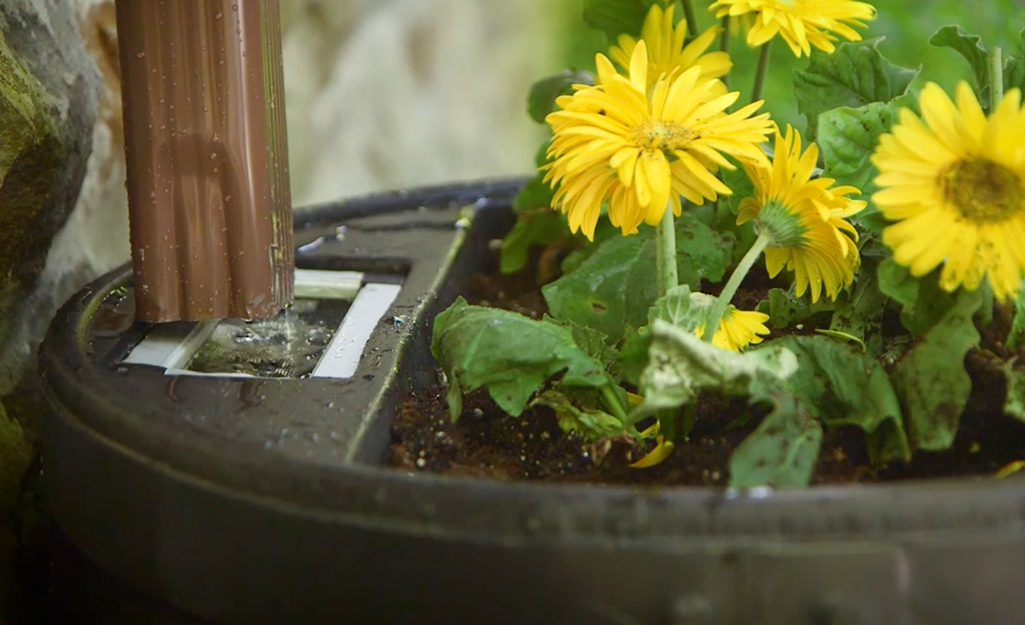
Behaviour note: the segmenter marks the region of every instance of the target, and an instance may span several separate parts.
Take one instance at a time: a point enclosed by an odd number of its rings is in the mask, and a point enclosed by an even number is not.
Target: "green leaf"
[[[841,43],[832,54],[813,50],[807,70],[794,72],[794,83],[799,112],[808,119],[807,140],[812,141],[819,126],[818,116],[837,107],[857,108],[875,102],[888,102],[905,93],[920,70],[900,67],[889,62],[878,50],[879,38],[858,43]]]
[[[625,333],[624,339],[619,349],[619,356],[615,369],[620,379],[636,387],[639,386],[641,376],[649,361],[649,351],[651,340],[649,329],[645,326],[635,331],[629,330]]]
[[[837,308],[832,317],[829,330],[849,334],[865,342],[867,351],[872,354],[879,354],[883,349],[881,328],[888,297],[879,289],[877,272],[873,266],[875,262],[870,263],[868,259],[864,259],[864,263],[857,277],[853,290],[849,290],[847,299]]]
[[[600,331],[580,325],[571,320],[556,320],[546,315],[543,320],[569,329],[576,345],[593,359],[603,364],[607,370],[618,361],[619,355],[617,350],[609,345],[608,337]]]
[[[917,99],[912,93],[895,98],[889,102],[873,102],[856,108],[840,107],[823,113],[818,119],[818,141],[825,164],[824,176],[836,179],[838,185],[851,185],[859,189],[865,198],[876,190],[873,179],[879,174],[870,159],[881,135],[889,131],[897,120],[900,108],[917,108]]]
[[[731,456],[729,466],[731,488],[750,488],[764,486],[775,488],[801,488],[809,483],[820,448],[823,432],[819,423],[794,396],[783,393],[774,397],[775,410],[765,418],[756,430],[743,441]]]
[[[976,85],[980,90],[988,85],[988,72],[987,67],[988,51],[981,37],[964,32],[960,26],[950,25],[941,28],[932,35],[929,40],[930,44],[937,47],[947,47],[956,51],[969,63],[976,81]]]
[[[720,283],[724,278],[733,261],[733,251],[735,240],[732,233],[718,232],[699,220],[694,214],[684,211],[675,220],[675,227],[679,282],[690,286],[693,292],[700,289],[702,279],[713,283]]]
[[[837,303],[824,298],[814,304],[810,303],[810,296],[796,297],[792,287],[789,289],[771,288],[768,293],[768,299],[759,303],[756,309],[770,316],[768,323],[769,327],[777,330],[787,327],[793,323],[805,321],[821,313],[833,311],[837,308]]]
[[[570,320],[602,332],[614,342],[620,339],[627,323],[637,327],[644,325],[648,308],[657,296],[657,287],[654,274],[654,242],[649,238],[634,235],[627,237],[615,237],[601,243],[577,270],[543,287],[542,292],[551,313],[557,319]]]
[[[575,270],[543,288],[542,292],[553,316],[559,319],[568,319],[606,334],[613,343],[622,339],[625,326],[640,327],[648,323],[648,310],[658,297],[656,272],[654,230],[647,228],[637,235],[615,236],[601,243]],[[722,280],[732,260],[733,238],[716,232],[687,212],[676,220],[676,230],[679,280],[693,289],[699,288],[702,279],[717,282]]]
[[[1018,34],[1018,46],[1015,54],[1007,59],[1003,72],[1004,76],[1004,85],[1005,91],[1012,88],[1017,88],[1025,93],[1025,29]]]
[[[535,245],[547,245],[573,237],[562,214],[549,210],[536,210],[534,211],[521,213],[516,223],[503,240],[500,253],[500,270],[504,275],[519,272],[528,262],[530,246]]]
[[[799,369],[784,382],[786,389],[800,400],[810,414],[821,419],[830,427],[852,425],[860,427],[868,436],[870,460],[875,464],[896,460],[907,461],[911,456],[898,398],[884,369],[876,360],[849,345],[824,336],[791,336],[771,341],[758,350],[788,350],[796,356]]]
[[[1009,332],[1005,342],[1008,348],[1016,348],[1022,345],[1025,338],[1025,280],[1023,280],[1022,286],[1015,302],[1015,309],[1013,318]]]
[[[763,388],[776,386],[796,371],[797,363],[793,353],[786,351],[757,350],[741,353],[720,349],[703,341],[691,332],[656,318],[649,327],[650,341],[648,362],[640,378],[640,390],[645,402],[636,409],[638,415],[651,414],[659,410],[676,408],[693,402],[702,391],[715,390],[727,395],[758,395]]]
[[[657,0],[583,0],[583,19],[588,25],[605,33],[610,41],[615,42],[620,34],[628,34],[635,37],[639,35],[649,8],[656,3],[665,4]]]
[[[894,387],[902,401],[912,444],[915,448],[936,451],[947,449],[953,443],[960,417],[971,393],[971,379],[963,367],[963,361],[968,349],[979,344],[980,336],[974,325],[973,316],[981,304],[981,295],[976,292],[961,292],[955,305],[921,339],[898,364],[892,375]]]
[[[571,330],[549,322],[533,320],[523,315],[500,309],[472,306],[460,297],[448,309],[437,315],[434,326],[432,352],[447,376],[449,385],[448,402],[453,421],[459,417],[462,407],[462,394],[484,386],[498,406],[510,415],[517,416],[524,410],[530,397],[550,378],[561,372],[560,386],[598,387],[606,383],[608,378],[602,366],[576,345]]]
[[[714,297],[698,292],[693,294],[687,285],[681,285],[668,291],[666,295],[658,299],[649,310],[648,317],[650,323],[657,318],[689,331],[693,331],[700,326],[706,324],[708,316],[715,301]]]
[[[949,293],[940,287],[938,281],[938,270],[919,278],[912,277],[908,269],[890,258],[881,262],[877,270],[878,286],[880,291],[902,305],[901,320],[905,328],[915,336],[921,336],[946,316],[949,311],[957,305],[959,296],[955,293]]]
[[[594,85],[594,75],[588,72],[566,70],[560,73],[546,77],[534,83],[531,88],[528,97],[528,112],[532,119],[540,123],[544,123],[546,116],[557,108],[555,102],[559,96],[573,93],[573,85],[579,84]]]
[[[591,440],[620,435],[624,430],[623,423],[613,416],[592,406],[597,405],[597,397],[591,398],[584,404],[580,398],[586,393],[576,392],[572,400],[567,394],[554,390],[546,390],[530,403],[530,407],[544,405],[552,408],[556,415],[560,428],[565,432],[576,432],[587,440]]]

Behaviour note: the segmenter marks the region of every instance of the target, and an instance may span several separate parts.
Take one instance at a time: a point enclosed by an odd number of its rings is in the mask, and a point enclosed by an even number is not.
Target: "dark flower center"
[[[1019,177],[1015,172],[995,162],[982,158],[974,158],[957,162],[942,179],[945,199],[952,205],[968,220],[979,223],[1001,221],[1009,218],[1023,211],[1025,197]]]

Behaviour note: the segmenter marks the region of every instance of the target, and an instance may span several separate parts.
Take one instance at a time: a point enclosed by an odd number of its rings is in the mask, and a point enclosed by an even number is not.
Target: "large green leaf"
[[[941,28],[932,35],[929,40],[930,44],[939,47],[948,47],[959,53],[969,64],[976,81],[976,85],[980,90],[988,85],[988,52],[981,36],[965,33],[959,25],[949,25]]]
[[[880,263],[877,271],[878,287],[882,293],[902,305],[901,322],[914,336],[920,336],[942,320],[958,302],[958,295],[949,293],[940,287],[938,281],[938,270],[918,278],[911,276],[909,270],[890,258]]]
[[[626,326],[640,327],[648,323],[648,310],[658,297],[653,229],[645,228],[641,233],[625,237],[615,236],[601,243],[575,270],[543,288],[542,292],[553,316],[559,319],[568,319],[605,333],[613,343],[622,338]],[[689,213],[683,213],[676,223],[679,281],[697,291],[702,279],[717,282],[722,280],[732,260],[733,237],[718,233],[699,221]]]
[[[980,337],[972,318],[983,300],[977,291],[960,293],[955,304],[921,339],[898,364],[892,375],[894,386],[902,402],[912,444],[915,448],[933,451],[947,449],[952,444],[958,427],[960,416],[968,400],[971,390],[971,379],[963,367],[964,357],[970,348],[978,345]]]
[[[807,69],[794,74],[795,93],[799,112],[808,119],[807,140],[813,140],[819,127],[818,119],[821,114],[839,107],[858,108],[874,102],[888,102],[905,93],[920,70],[900,67],[889,62],[878,50],[879,38],[858,43],[841,43],[832,54],[813,50]]]
[[[901,108],[917,108],[917,98],[912,94],[907,94],[886,102],[873,102],[856,108],[840,107],[823,113],[818,119],[818,141],[825,164],[824,176],[836,179],[838,185],[850,185],[859,189],[865,198],[876,190],[873,179],[879,174],[870,159],[881,135],[889,131],[897,119]]]
[[[605,33],[610,41],[615,41],[620,34],[639,35],[649,8],[654,4],[666,4],[658,0],[583,0],[583,19],[589,25]]]
[[[792,336],[770,341],[763,350],[788,350],[797,357],[798,370],[786,379],[785,388],[805,405],[809,413],[821,419],[829,426],[856,425],[868,435],[870,459],[875,463],[909,459],[911,454],[904,428],[900,404],[886,372],[876,360],[845,343],[823,336]]]
[[[731,488],[749,488],[765,486],[776,488],[801,488],[809,483],[819,451],[823,434],[821,425],[795,396],[784,393],[778,393],[770,398],[775,408],[761,423],[758,428],[741,443],[731,456],[729,466]]]
[[[598,387],[608,382],[608,377],[601,365],[575,344],[571,330],[547,321],[537,321],[516,313],[495,308],[472,306],[460,297],[451,306],[436,317],[431,351],[447,375],[449,387],[448,402],[452,419],[458,419],[462,409],[462,394],[484,386],[498,406],[513,416],[521,414],[531,397],[550,378],[561,373],[560,385],[570,387]]]
[[[540,123],[544,122],[547,115],[556,109],[555,101],[559,96],[573,93],[572,87],[577,84],[594,85],[594,76],[588,72],[566,70],[557,74],[546,77],[536,82],[532,86],[528,96],[528,112],[532,119]]]
[[[714,390],[726,395],[746,396],[757,395],[766,387],[778,387],[780,383],[797,370],[796,356],[786,350],[755,350],[743,354],[721,349],[703,341],[692,332],[660,319],[655,319],[647,330],[650,338],[648,362],[640,378],[640,390],[645,402],[637,408],[638,414],[652,414],[659,410],[676,408],[693,402],[703,390]]]

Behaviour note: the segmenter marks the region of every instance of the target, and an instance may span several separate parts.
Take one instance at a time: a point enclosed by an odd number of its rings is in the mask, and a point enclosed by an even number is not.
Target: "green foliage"
[[[856,43],[843,43],[831,54],[814,51],[811,56],[808,68],[794,73],[794,84],[798,109],[808,120],[807,139],[814,139],[819,128],[819,116],[839,107],[858,108],[876,102],[886,103],[906,93],[909,86],[920,70],[900,67],[889,62],[878,49],[879,39]]]
[[[563,387],[599,387],[609,382],[603,366],[575,344],[572,330],[547,321],[537,321],[520,314],[495,308],[472,306],[460,297],[451,306],[436,317],[431,351],[447,375],[449,387],[448,400],[451,416],[455,421],[462,412],[462,394],[485,386],[495,403],[508,414],[518,417],[526,407],[531,396],[539,390],[546,380],[561,373],[559,385]]]
[[[760,350],[788,350],[795,355],[798,363],[798,370],[786,379],[785,388],[807,406],[807,411],[831,427],[851,425],[861,428],[868,436],[870,459],[874,464],[896,460],[907,461],[911,454],[904,428],[900,403],[883,367],[872,357],[853,348],[850,343],[842,343],[824,336],[791,336],[773,341]]]
[[[961,365],[968,350],[978,344],[980,337],[973,323],[973,316],[981,304],[982,298],[978,292],[962,292],[956,297],[956,302],[907,354],[898,364],[892,376],[893,382],[904,407],[910,439],[915,448],[933,451],[948,449],[953,442],[960,418],[971,392],[971,378]]]
[[[787,290],[775,288],[769,290],[767,299],[760,302],[756,309],[770,316],[768,326],[773,329],[780,329],[790,326],[791,324],[804,321],[822,313],[835,310],[836,304],[826,299],[822,299],[812,305],[809,295],[797,298],[792,287]]]
[[[600,400],[596,392],[579,389],[564,389],[571,394],[549,389],[537,396],[528,406],[532,407],[542,405],[550,407],[555,413],[559,426],[563,431],[576,433],[587,439],[597,439],[610,436],[615,436],[623,432],[624,426],[620,420],[604,411],[593,407],[599,404]]]
[[[605,33],[610,41],[615,41],[620,34],[639,35],[645,18],[652,4],[666,4],[658,0],[583,0],[583,20],[592,27]]]
[[[542,292],[553,316],[559,319],[571,319],[606,334],[612,342],[623,338],[625,326],[640,327],[648,322],[648,310],[659,295],[654,271],[656,246],[652,230],[647,228],[641,233],[627,237],[614,236],[598,245],[577,269],[543,288]],[[680,282],[698,290],[702,279],[717,282],[722,280],[732,260],[733,239],[713,230],[688,213],[683,213],[676,223],[678,266]]]
[[[747,488],[766,486],[776,488],[800,488],[808,485],[819,451],[823,434],[821,425],[795,396],[784,393],[778,393],[770,398],[775,408],[761,423],[756,430],[741,443],[731,457],[729,465],[731,488]]]
[[[917,98],[910,93],[896,97],[888,102],[873,102],[856,108],[842,107],[822,113],[818,119],[818,142],[825,165],[824,176],[836,179],[838,185],[851,185],[859,189],[866,198],[876,189],[873,180],[878,174],[870,159],[881,135],[889,131],[898,118],[898,114],[901,108],[917,109]]]
[[[1014,312],[1011,327],[1005,342],[1008,347],[1013,348],[1019,347],[1024,344],[1025,338],[1025,288],[1022,288],[1014,303]],[[1025,281],[1023,281],[1023,287],[1025,287]]]
[[[939,269],[921,278],[914,278],[906,268],[890,258],[880,263],[877,271],[878,287],[880,291],[902,306],[901,321],[905,328],[915,336],[920,336],[933,327],[959,302],[958,295],[949,293],[940,287],[938,281]]]
[[[930,37],[929,43],[934,46],[951,48],[960,54],[970,65],[975,81],[976,88],[980,90],[988,84],[987,58],[988,50],[980,36],[966,33],[959,25],[950,25],[940,29]]]
[[[522,213],[512,229],[502,242],[500,257],[500,271],[504,274],[511,274],[522,270],[527,264],[531,245],[547,245],[571,238],[572,235],[563,216],[555,211],[544,209],[539,209],[534,211]]]
[[[541,79],[533,84],[528,96],[528,113],[535,122],[544,123],[546,116],[556,109],[555,101],[559,96],[573,93],[572,86],[578,84],[594,85],[594,75],[588,72],[566,70],[557,74]]]
[[[648,361],[640,378],[640,391],[646,401],[634,411],[641,416],[652,414],[660,410],[677,408],[693,402],[702,391],[715,391],[725,395],[741,396],[758,395],[761,389],[777,386],[797,369],[797,364],[793,353],[786,351],[757,350],[742,354],[717,348],[695,336],[692,332],[656,318],[649,328],[650,341]]]

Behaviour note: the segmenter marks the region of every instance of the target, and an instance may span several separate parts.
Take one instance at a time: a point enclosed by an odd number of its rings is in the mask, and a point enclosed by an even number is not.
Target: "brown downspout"
[[[128,190],[137,319],[152,322],[225,318],[256,318],[276,315],[293,297],[294,263],[278,0],[116,0],[123,92]]]

